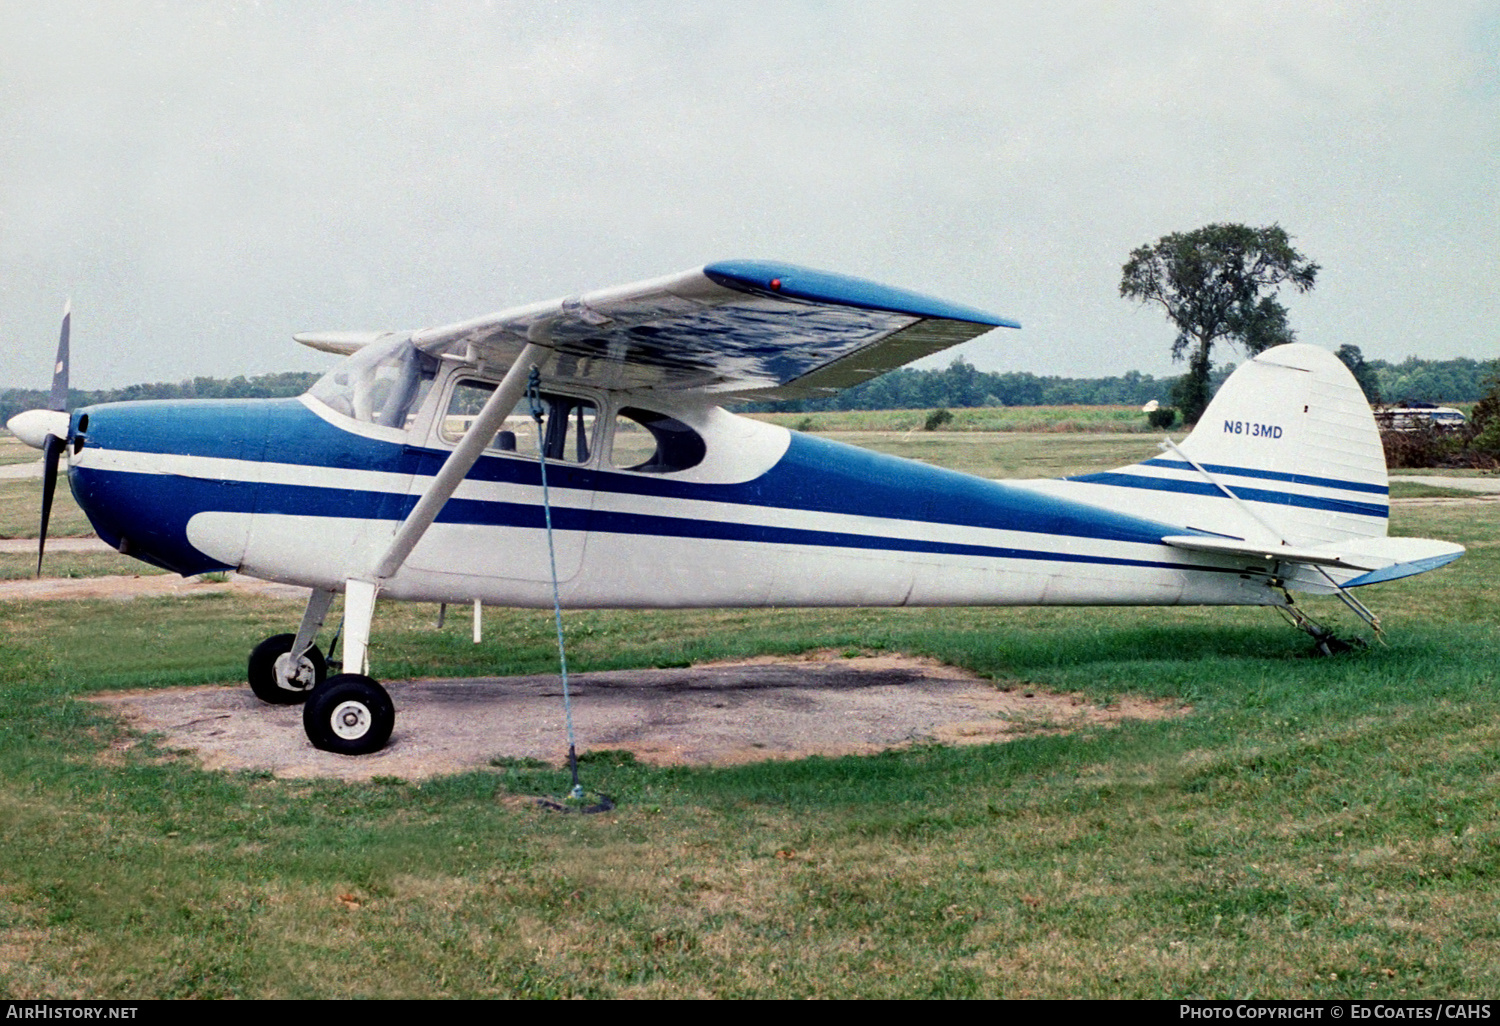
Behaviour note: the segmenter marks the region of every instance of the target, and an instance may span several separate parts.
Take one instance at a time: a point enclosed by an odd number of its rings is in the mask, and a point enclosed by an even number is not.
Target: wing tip
[[[744,292],[880,310],[920,317],[961,321],[997,327],[1020,328],[1020,323],[1012,319],[917,292],[851,276],[772,261],[740,259],[715,262],[704,267],[702,272],[718,285]]]

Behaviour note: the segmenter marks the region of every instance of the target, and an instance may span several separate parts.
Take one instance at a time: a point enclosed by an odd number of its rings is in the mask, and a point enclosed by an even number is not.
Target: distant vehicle
[[[1410,402],[1375,412],[1377,425],[1383,430],[1407,431],[1416,430],[1429,426],[1446,430],[1455,430],[1463,426],[1467,419],[1460,410],[1428,403]]]

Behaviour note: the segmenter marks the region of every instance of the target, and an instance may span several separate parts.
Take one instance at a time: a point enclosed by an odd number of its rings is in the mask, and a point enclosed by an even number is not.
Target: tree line
[[[829,397],[750,405],[751,412],[806,412],[845,410],[968,408],[991,406],[1092,405],[1143,405],[1154,399],[1168,405],[1181,379],[1173,376],[1156,377],[1131,370],[1124,375],[1096,378],[1041,376],[1025,372],[982,372],[960,357],[942,370],[899,369]],[[1411,356],[1399,363],[1362,358],[1357,347],[1344,346],[1339,353],[1375,402],[1404,402],[1469,403],[1479,401],[1487,392],[1486,379],[1495,369],[1495,364],[1466,358],[1430,361]],[[1211,369],[1207,395],[1211,396],[1234,369],[1232,362]]]
[[[248,378],[241,376],[228,379],[201,376],[175,383],[136,384],[117,389],[97,390],[68,389],[68,409],[109,402],[163,399],[219,399],[292,397],[304,393],[321,375],[316,372],[280,372]],[[25,410],[45,408],[49,398],[48,390],[28,389],[8,389],[0,392],[0,423]]]
[[[1293,248],[1290,235],[1278,224],[1254,229],[1240,224],[1215,223],[1187,232],[1172,233],[1134,250],[1123,267],[1119,293],[1124,299],[1159,307],[1177,332],[1170,351],[1175,361],[1188,363],[1188,372],[1172,384],[1170,402],[1190,425],[1199,419],[1213,393],[1211,354],[1215,345],[1225,343],[1252,357],[1274,346],[1297,340],[1277,293],[1283,286],[1305,293],[1313,287],[1321,267]],[[1440,402],[1475,402],[1489,394],[1496,381],[1485,379],[1500,367],[1473,360],[1426,361],[1411,357],[1399,365],[1365,360],[1358,346],[1344,345],[1335,353],[1351,371],[1371,403]]]

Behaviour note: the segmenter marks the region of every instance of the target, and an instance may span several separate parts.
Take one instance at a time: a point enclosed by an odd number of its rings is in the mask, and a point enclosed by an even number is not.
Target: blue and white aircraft
[[[298,631],[268,638],[249,656],[249,686],[268,703],[305,703],[305,730],[316,747],[351,755],[385,745],[395,722],[390,696],[368,673],[369,628],[377,599],[546,606],[581,608],[964,605],[1263,605],[1281,608],[1326,647],[1338,642],[1293,606],[1292,592],[1337,594],[1379,628],[1349,589],[1424,572],[1458,559],[1464,549],[1447,542],[1387,537],[1388,489],[1382,446],[1371,412],[1351,374],[1327,351],[1297,343],[1265,351],[1229,378],[1190,437],[1139,465],[1062,480],[995,482],[855,448],[728,413],[726,402],[824,395],[1013,322],[975,309],[841,275],[768,262],[729,261],[659,279],[503,311],[458,324],[415,331],[298,334],[299,342],[348,357],[298,399],[114,403],[62,412],[62,400],[12,419],[11,431],[44,451],[51,472],[66,454],[70,487],[101,538],[125,553],[186,576],[227,569],[313,589]],[[343,671],[330,677],[315,641],[336,594],[344,594]],[[58,362],[65,397],[67,320]]]

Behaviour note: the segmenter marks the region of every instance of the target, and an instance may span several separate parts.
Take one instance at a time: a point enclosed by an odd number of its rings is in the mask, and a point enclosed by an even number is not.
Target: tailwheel
[[[257,697],[270,704],[295,704],[303,702],[317,685],[325,679],[327,671],[324,657],[317,647],[311,647],[294,661],[290,654],[297,636],[290,634],[281,634],[268,638],[257,646],[249,655],[247,676],[250,687]]]
[[[386,690],[373,679],[359,674],[339,674],[324,681],[313,690],[304,707],[304,727],[307,737],[316,748],[338,754],[357,755],[372,753],[384,747],[391,736],[395,719],[394,706]]]
[[[1362,651],[1368,648],[1367,643],[1359,637],[1344,639],[1337,636],[1332,628],[1318,622],[1294,605],[1290,593],[1284,591],[1287,603],[1283,606],[1277,606],[1278,610],[1287,621],[1313,638],[1315,644],[1312,654],[1322,656],[1334,656],[1358,650]],[[1373,623],[1378,631],[1378,620]]]

